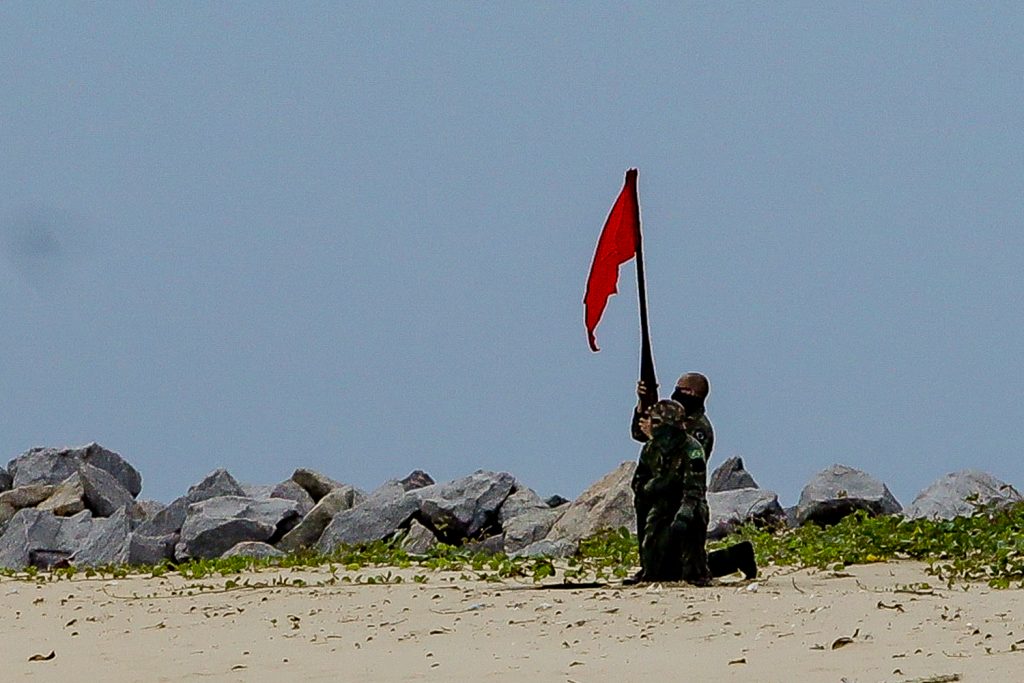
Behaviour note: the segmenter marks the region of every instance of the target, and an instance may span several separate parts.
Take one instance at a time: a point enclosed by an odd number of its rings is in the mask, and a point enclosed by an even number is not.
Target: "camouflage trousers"
[[[647,509],[642,526],[643,535],[640,539],[640,556],[643,581],[685,581],[699,585],[707,584],[711,578],[705,546],[708,521],[708,509],[706,503],[674,505],[665,505],[666,501],[657,501],[652,504],[641,506]],[[638,528],[642,524],[638,518]]]

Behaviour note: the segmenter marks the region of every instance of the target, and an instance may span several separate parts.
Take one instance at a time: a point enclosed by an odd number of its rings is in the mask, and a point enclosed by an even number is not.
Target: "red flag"
[[[624,187],[612,208],[599,239],[587,284],[584,301],[585,309],[585,324],[587,329],[590,347],[595,352],[599,350],[596,344],[595,331],[606,306],[609,297],[617,292],[619,266],[631,259],[637,254],[640,227],[637,191],[637,169],[629,169],[626,174]]]

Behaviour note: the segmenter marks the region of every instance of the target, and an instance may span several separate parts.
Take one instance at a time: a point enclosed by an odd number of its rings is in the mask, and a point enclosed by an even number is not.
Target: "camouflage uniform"
[[[710,459],[714,444],[714,432],[713,427],[702,405],[700,409],[686,415],[684,419],[687,433],[698,441],[704,450],[705,465]],[[637,532],[638,542],[642,545],[645,532],[647,509],[644,497],[634,496],[634,503],[637,520]],[[640,420],[649,415],[650,408],[643,410],[638,405],[634,410],[631,423],[631,435],[634,440],[644,443],[648,442],[648,437],[640,428]],[[701,395],[702,400],[709,392],[709,386],[705,377],[696,373],[689,373],[680,377],[676,386],[677,391],[695,377],[699,380],[696,388]],[[638,469],[644,466],[640,463]],[[641,476],[650,476],[642,473]]]
[[[638,514],[638,528],[642,526],[644,530],[640,546],[642,577],[644,581],[675,581],[682,580],[704,585],[710,580],[705,543],[709,515],[706,497],[706,461],[703,449],[698,441],[687,434],[685,414],[681,405],[674,401],[664,399],[651,408],[652,436],[643,447],[632,483]]]

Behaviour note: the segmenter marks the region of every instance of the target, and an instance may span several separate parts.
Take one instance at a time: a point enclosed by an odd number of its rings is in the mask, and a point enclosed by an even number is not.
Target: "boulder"
[[[543,539],[512,553],[511,556],[516,557],[546,557],[559,558],[570,557],[578,551],[579,541],[574,542],[566,540],[555,540]]]
[[[80,449],[71,449],[41,448],[37,447],[30,449],[8,462],[8,470],[12,477],[12,489],[35,484],[56,485],[65,480],[77,471],[77,467],[81,460]]]
[[[296,526],[285,534],[277,544],[277,548],[285,552],[292,552],[304,547],[311,547],[317,542],[332,519],[341,511],[351,509],[356,501],[355,495],[356,491],[352,486],[343,486],[331,491],[318,502],[302,519]]]
[[[94,443],[76,448],[33,448],[10,461],[8,469],[12,477],[14,487],[37,483],[50,484],[58,484],[66,479],[78,469],[79,464],[85,463],[103,470],[115,477],[133,498],[141,492],[142,482],[141,474],[118,454]]]
[[[16,487],[0,494],[0,506],[8,506],[16,510],[33,507],[44,501],[54,493],[57,485],[36,483]]]
[[[742,488],[710,493],[707,496],[710,514],[708,529],[708,539],[715,540],[725,537],[744,524],[749,523],[776,528],[787,526],[785,512],[778,501],[778,497],[774,492],[757,488]]]
[[[176,550],[177,559],[190,558],[217,558],[238,543],[245,541],[275,541],[294,526],[299,520],[298,504],[290,500],[274,498],[262,500],[236,496],[220,496],[191,504],[181,530],[180,553]]]
[[[326,528],[317,543],[315,548],[327,554],[343,544],[355,544],[372,542],[390,537],[400,528],[407,528],[412,517],[418,513],[420,508],[420,500],[417,496],[417,491],[407,492],[399,481],[392,481],[383,485],[351,509],[343,510],[335,515]]]
[[[504,534],[499,533],[488,536],[485,538],[476,540],[465,544],[465,549],[472,553],[483,553],[488,555],[492,555],[504,552]]]
[[[345,485],[334,480],[327,476],[313,470],[302,468],[295,470],[291,478],[294,482],[304,489],[312,498],[314,502],[318,502],[332,490]]]
[[[414,490],[410,494],[419,498],[420,521],[433,530],[436,536],[444,542],[454,545],[461,544],[463,540],[478,538],[483,532],[497,526],[498,510],[509,495],[515,483],[514,477],[510,473],[479,470],[470,475],[441,485],[436,484]]]
[[[274,486],[270,492],[268,497],[285,499],[295,501],[299,507],[300,515],[305,516],[312,510],[316,503],[308,492],[302,487],[292,480],[287,480]]]
[[[96,517],[109,517],[119,510],[134,510],[134,497],[115,477],[105,470],[84,462],[79,465],[78,470],[84,491],[84,503]]]
[[[504,534],[504,542],[503,549],[506,554],[511,554],[547,537],[553,525],[563,514],[562,510],[545,507],[531,509],[506,521],[502,527]]]
[[[12,487],[13,479],[9,473],[2,467],[0,467],[0,493],[8,490]]]
[[[244,497],[264,499],[270,497],[276,485],[252,484],[240,483],[240,487],[242,488]]]
[[[1014,487],[984,472],[969,469],[947,474],[920,492],[904,512],[906,518],[951,519],[961,516],[971,516],[978,506],[1006,506],[1022,501],[1022,496]]]
[[[553,525],[545,540],[553,542],[564,541],[572,545],[574,553],[579,541],[605,529],[616,529],[623,527],[636,534],[636,523],[632,492],[630,483],[635,470],[635,462],[627,461],[592,485],[568,506],[564,508],[564,513]]]
[[[199,482],[188,489],[186,496],[192,503],[220,496],[237,496],[244,497],[244,492],[241,486],[233,476],[226,469],[218,468],[206,476]]]
[[[708,486],[708,492],[719,492],[736,489],[759,488],[755,480],[744,468],[742,457],[734,456],[729,458],[712,472]]]
[[[533,490],[516,482],[512,490],[499,509],[498,516],[499,523],[503,528],[507,521],[534,509],[550,509],[543,499]]]
[[[137,500],[135,509],[137,514],[136,526],[152,518],[163,509],[167,507],[164,503],[153,500]]]
[[[284,557],[285,553],[266,543],[255,541],[244,541],[235,545],[228,550],[221,556],[222,558],[239,557],[244,557],[258,559],[262,559]]]
[[[14,516],[17,510],[17,509],[7,503],[0,502],[0,536],[4,532],[5,526]]]
[[[140,534],[136,531],[130,535],[128,551],[126,562],[132,565],[157,565],[165,561],[173,561],[175,548],[180,539],[180,534],[172,533],[159,536],[148,536]]]
[[[572,501],[560,495],[555,494],[546,499],[545,502],[548,506],[552,508],[556,508],[568,503]]]
[[[113,564],[122,564],[127,562],[129,556],[130,522],[126,509],[122,507],[117,509],[114,514],[106,518],[93,518],[87,536],[79,545],[70,559],[77,566],[99,566]]]
[[[37,509],[53,512],[56,516],[71,516],[85,509],[84,494],[84,489],[81,475],[76,472],[55,487],[53,492],[48,498],[37,505]]]
[[[546,537],[555,521],[562,515],[563,511],[550,508],[542,498],[531,489],[522,487],[510,494],[499,511],[499,522],[504,533],[503,552],[510,554]]]
[[[399,482],[407,492],[413,490],[422,488],[433,485],[437,482],[427,473],[418,469],[413,471]]]
[[[315,504],[309,493],[295,482],[290,479],[278,484],[265,485],[245,484],[240,484],[244,497],[259,499],[279,498],[291,500],[299,503],[300,514],[304,516],[312,509]]]
[[[895,514],[901,511],[902,507],[883,483],[865,472],[839,464],[835,464],[819,473],[803,488],[797,508],[797,519],[800,525],[812,522],[822,525],[831,525],[855,511],[863,510],[873,515]]]
[[[226,469],[217,469],[206,476],[203,480],[189,488],[188,492],[155,514],[137,528],[142,536],[159,537],[180,532],[188,511],[188,505],[221,496],[235,496],[244,497],[244,490]]]
[[[55,564],[67,562],[82,547],[91,532],[92,515],[87,509],[70,517],[58,517],[51,512],[27,508],[17,511],[0,538],[0,567],[22,569],[30,565],[48,569]]]
[[[436,546],[439,542],[432,531],[414,519],[411,522],[408,531],[402,539],[400,543],[401,549],[411,554],[420,555],[428,553],[430,549]]]

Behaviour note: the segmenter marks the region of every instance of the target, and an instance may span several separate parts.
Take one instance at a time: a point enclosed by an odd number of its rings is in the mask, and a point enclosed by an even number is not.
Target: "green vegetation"
[[[928,572],[951,586],[957,583],[984,582],[995,588],[1024,587],[1024,503],[1000,509],[979,507],[972,516],[945,521],[927,520],[907,520],[897,517],[869,517],[862,513],[851,515],[832,527],[824,528],[810,525],[778,533],[747,526],[718,546],[748,538],[753,544],[759,565],[788,565],[840,569],[847,565],[868,563],[896,559],[914,559],[928,562]]]
[[[308,587],[304,578],[278,578],[264,583],[236,578],[244,571],[261,568],[294,570],[327,568],[330,575],[315,586],[346,584],[373,585],[437,580],[437,572],[451,572],[466,580],[539,582],[553,577],[571,583],[620,579],[630,575],[638,565],[636,538],[624,529],[604,532],[582,542],[578,555],[562,562],[545,558],[514,558],[441,543],[425,555],[410,555],[394,541],[342,548],[328,555],[305,551],[274,559],[229,558],[142,567],[112,566],[92,568],[67,567],[44,573],[33,568],[22,571],[0,570],[1,575],[42,582],[74,578],[121,578],[130,574],[157,577],[173,574],[192,581],[222,577],[227,579],[222,588],[205,584],[190,584],[184,591],[224,591],[259,588]],[[999,509],[979,507],[973,515],[948,521],[906,520],[896,517],[871,517],[859,512],[826,529],[811,525],[792,530],[776,531],[747,526],[712,547],[721,547],[745,538],[754,544],[759,565],[810,567],[837,570],[849,565],[910,558],[928,563],[928,572],[949,584],[983,582],[997,588],[1024,587],[1024,503]],[[415,568],[419,571],[410,578],[393,570]]]

